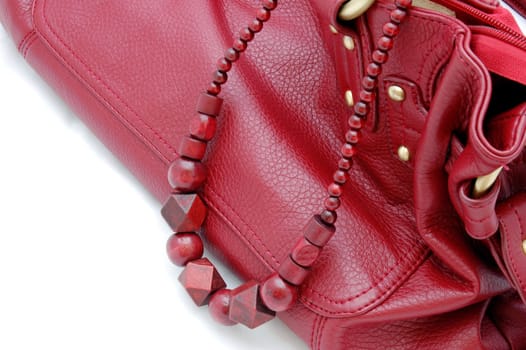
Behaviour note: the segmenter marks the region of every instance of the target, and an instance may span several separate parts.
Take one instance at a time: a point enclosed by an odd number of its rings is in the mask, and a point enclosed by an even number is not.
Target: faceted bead
[[[388,53],[380,50],[375,50],[372,55],[372,58],[375,63],[380,64],[387,62],[388,58]],[[371,89],[373,88],[369,89],[367,90],[373,90]]]
[[[227,73],[217,70],[213,75],[213,81],[217,84],[221,85],[226,83],[228,79],[228,77]]]
[[[263,7],[268,10],[274,10],[277,6],[277,0],[264,0],[263,3]]]
[[[351,129],[347,131],[346,136],[346,141],[352,144],[356,144],[360,142],[362,137],[362,132],[359,130],[357,130]]]
[[[279,269],[279,274],[283,279],[292,284],[298,286],[302,284],[305,280],[309,274],[310,270],[301,266],[294,262],[289,255],[282,263]]]
[[[335,197],[339,197],[342,195],[343,191],[343,190],[342,186],[336,183],[333,183],[328,186],[328,191],[329,195]]]
[[[257,33],[261,31],[263,27],[263,22],[256,18],[249,24],[249,28],[252,32]]]
[[[208,115],[213,116],[218,116],[220,112],[223,101],[221,98],[205,93],[204,93],[199,96],[197,107],[197,112]]]
[[[268,21],[270,19],[271,13],[270,11],[265,8],[264,8],[257,10],[256,18],[261,21],[264,22]]]
[[[376,87],[377,81],[374,77],[366,76],[362,79],[362,88],[366,90],[372,90]]]
[[[202,257],[204,249],[202,240],[196,233],[178,233],[171,236],[167,243],[166,247],[168,256],[173,263],[178,266],[185,266],[188,262],[199,259]]]
[[[355,103],[354,110],[355,114],[360,115],[358,116],[363,116],[367,115],[368,111],[368,106],[363,102],[361,101],[356,104]]]
[[[349,159],[341,158],[338,163],[338,165],[341,170],[348,171],[351,169],[353,164],[353,160],[351,159]]]
[[[216,96],[220,94],[221,90],[221,85],[214,82],[211,82],[208,88],[207,89],[207,93],[213,96]]]
[[[400,8],[405,9],[411,6],[412,4],[412,0],[395,0],[395,5]]]
[[[205,219],[207,210],[205,205],[198,194],[171,194],[161,211],[162,215],[174,232],[195,232],[200,229]]]
[[[403,21],[407,14],[407,13],[405,10],[398,8],[394,10],[393,10],[390,15],[391,21],[397,24],[399,24]]]
[[[232,62],[223,57],[224,58],[220,58],[217,63],[217,68],[218,70],[226,73],[227,72],[231,70],[232,66]]]
[[[375,96],[374,92],[365,90],[362,90],[360,93],[360,100],[365,102],[370,103],[374,101],[375,97]]]
[[[321,221],[322,220],[325,224],[330,225],[334,225],[337,220],[337,214],[335,211],[325,210],[320,214]]]
[[[383,30],[384,35],[388,36],[389,37],[394,37],[398,35],[400,30],[399,26],[395,23],[389,22],[384,25]]]
[[[240,39],[246,42],[248,42],[252,41],[254,37],[254,33],[247,27],[248,28],[243,28],[240,32]]]
[[[319,247],[325,246],[335,233],[335,227],[332,225],[327,225],[322,221],[320,216],[316,215],[311,219],[304,229],[304,235],[307,240],[313,244]]]
[[[179,281],[184,287],[197,306],[202,306],[207,304],[213,293],[226,287],[226,284],[213,264],[208,259],[204,258],[203,259],[195,260],[188,263],[179,277]]]
[[[231,326],[237,323],[229,319],[229,313],[231,301],[231,290],[225,289],[221,289],[213,294],[208,304],[208,308],[211,315],[214,320],[219,323],[226,326]]]
[[[197,190],[204,182],[206,178],[206,169],[204,165],[197,161],[180,158],[178,158],[170,165],[168,172],[168,181],[172,187],[184,192],[189,192]]]
[[[239,52],[238,52],[232,48],[228,48],[230,49],[227,49],[224,56],[228,61],[233,62],[237,61],[239,58]]]
[[[341,170],[336,170],[333,176],[333,179],[335,183],[342,185],[346,183],[348,179],[348,176],[346,172]]]
[[[369,64],[367,68],[367,73],[369,76],[374,78],[381,74],[382,69],[381,66],[373,62]]]
[[[362,117],[358,115],[354,114],[349,118],[348,123],[349,126],[354,129],[359,130],[363,128],[365,124],[365,119]]]
[[[296,303],[298,296],[297,287],[290,284],[285,281],[278,274],[274,274],[263,283],[260,289],[260,296],[265,305],[270,309],[276,312],[282,312],[288,310]]]
[[[250,281],[231,291],[231,302],[229,314],[231,320],[244,325],[251,329],[255,328],[271,320],[275,317],[275,313],[266,307],[261,299],[259,291],[259,286],[257,282],[253,281]]]
[[[210,141],[214,137],[217,127],[217,122],[215,117],[208,116],[203,114],[199,114],[191,120],[189,129],[190,133],[193,137],[203,141]]]
[[[392,49],[394,42],[392,38],[384,35],[379,39],[377,44],[379,50],[386,51],[386,52]],[[369,74],[372,75],[374,74]]]
[[[317,259],[320,253],[321,248],[313,244],[303,237],[301,237],[298,241],[296,245],[293,249],[291,255],[292,260],[299,265],[303,267],[311,267]]]
[[[342,157],[346,158],[350,158],[354,156],[356,154],[356,150],[355,146],[349,143],[346,143],[342,146],[341,151]]]
[[[247,43],[244,41],[240,39],[236,39],[238,40],[235,40],[232,47],[237,51],[240,52],[244,52],[247,48]]]
[[[340,199],[338,197],[334,197],[330,196],[332,197],[327,198],[324,203],[326,209],[331,211],[335,211],[336,210],[340,207],[341,203]]]
[[[179,153],[181,156],[195,160],[202,160],[206,152],[207,144],[197,139],[187,136],[182,139],[181,144],[179,148]]]

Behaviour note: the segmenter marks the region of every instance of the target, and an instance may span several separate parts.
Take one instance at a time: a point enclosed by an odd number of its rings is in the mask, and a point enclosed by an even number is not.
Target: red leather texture
[[[497,79],[473,53],[470,28],[457,19],[421,9],[413,9],[403,26],[380,79],[376,104],[372,110],[356,164],[339,217],[337,231],[301,290],[300,304],[279,316],[314,349],[433,349],[526,349],[526,308],[523,303],[525,255],[521,256],[519,239],[524,239],[524,227],[505,206],[512,204],[526,221],[522,193],[526,187],[524,160],[524,112],[519,102],[508,96],[501,109],[492,107],[492,88]],[[358,91],[366,63],[394,4],[381,0],[349,27],[335,21],[335,12],[342,1],[284,1],[234,70],[224,92],[223,112],[218,121],[218,134],[205,159],[210,172],[203,196],[210,210],[205,228],[208,245],[243,277],[261,280],[277,269],[301,235],[301,229],[318,208],[338,155],[349,112],[343,97],[346,90]],[[216,61],[237,32],[253,16],[258,0],[216,1],[154,1],[100,2],[77,0],[45,0],[23,1],[0,0],[0,17],[29,63],[59,92],[85,122],[160,201],[171,192],[165,173],[195,111],[197,98],[206,86]],[[466,195],[471,180],[502,165],[509,167],[491,193],[476,203]],[[403,87],[407,96],[403,103],[392,102],[386,91],[392,84]],[[412,155],[407,163],[399,160],[396,150],[404,144]],[[342,46],[343,34],[352,37],[356,48],[351,51]],[[473,0],[479,10],[495,11],[493,3]],[[502,86],[522,91],[523,87],[502,80]],[[328,24],[333,24],[340,33],[331,33]],[[502,222],[510,227],[497,232]]]

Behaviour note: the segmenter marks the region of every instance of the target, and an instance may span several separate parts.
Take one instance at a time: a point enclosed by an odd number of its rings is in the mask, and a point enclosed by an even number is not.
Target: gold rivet
[[[405,162],[409,161],[410,157],[410,153],[409,149],[405,146],[400,146],[398,149],[398,156],[400,160]]]
[[[522,244],[522,248],[525,255],[526,253],[526,240],[524,240]]]
[[[398,102],[401,102],[405,100],[405,93],[404,89],[399,86],[395,85],[391,85],[388,89],[388,94],[391,100]]]
[[[347,90],[345,93],[345,100],[347,104],[349,107],[353,107],[354,105],[354,99],[353,94],[351,90]]]
[[[345,48],[352,51],[355,47],[354,40],[349,36],[344,36],[343,39],[343,43]]]
[[[331,24],[330,26],[329,24],[330,31],[334,34],[338,34],[338,29],[337,31],[336,27]]]

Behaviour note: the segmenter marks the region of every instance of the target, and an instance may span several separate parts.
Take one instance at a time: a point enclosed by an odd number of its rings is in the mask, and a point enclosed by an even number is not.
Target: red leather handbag
[[[313,349],[526,349],[526,70],[526,41],[509,12],[492,0],[363,0],[261,1],[166,1],[0,0],[0,20],[11,34],[24,58],[64,97],[81,118],[163,204],[162,213],[175,233],[168,241],[168,255],[175,264],[185,266],[179,279],[197,305],[209,304],[212,316],[222,323],[256,327],[277,315]],[[227,290],[218,270],[203,255],[202,240],[248,282]],[[526,3],[514,0],[509,3],[524,15]],[[215,70],[211,81],[207,72]]]

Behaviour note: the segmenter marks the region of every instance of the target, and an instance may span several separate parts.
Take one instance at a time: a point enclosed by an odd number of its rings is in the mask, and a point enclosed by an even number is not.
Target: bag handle
[[[211,84],[199,98],[197,106],[197,116],[190,127],[190,134],[183,139],[179,149],[179,157],[169,166],[168,179],[173,190],[161,212],[175,233],[168,241],[167,248],[169,257],[174,264],[185,267],[179,279],[196,304],[200,306],[208,304],[213,318],[224,325],[243,324],[250,328],[254,328],[272,319],[276,313],[290,309],[298,300],[298,288],[308,276],[321,251],[334,235],[337,218],[336,210],[340,207],[344,185],[348,180],[368,112],[375,97],[374,93],[383,64],[388,61],[388,53],[393,47],[395,37],[400,33],[400,25],[407,16],[413,0],[394,0],[396,7],[390,13],[389,20],[383,27],[383,34],[378,41],[371,61],[367,66],[360,93],[360,99],[354,106],[354,111],[348,121],[348,128],[340,153],[340,158],[321,211],[312,217],[303,230],[304,234],[298,241],[277,271],[261,283],[250,281],[233,290],[225,289],[226,284],[213,264],[203,257],[203,242],[197,234],[202,228],[207,209],[198,192],[206,178],[206,169],[201,161],[205,155],[207,144],[215,135],[216,119],[219,115],[223,101],[219,96],[222,85],[227,82],[229,71],[267,21],[278,4],[278,0],[263,0],[263,6],[257,11],[256,18],[246,27],[241,30],[238,38],[219,60]],[[374,0],[353,0],[342,7],[347,14],[352,6],[354,15],[359,16],[371,6]]]

